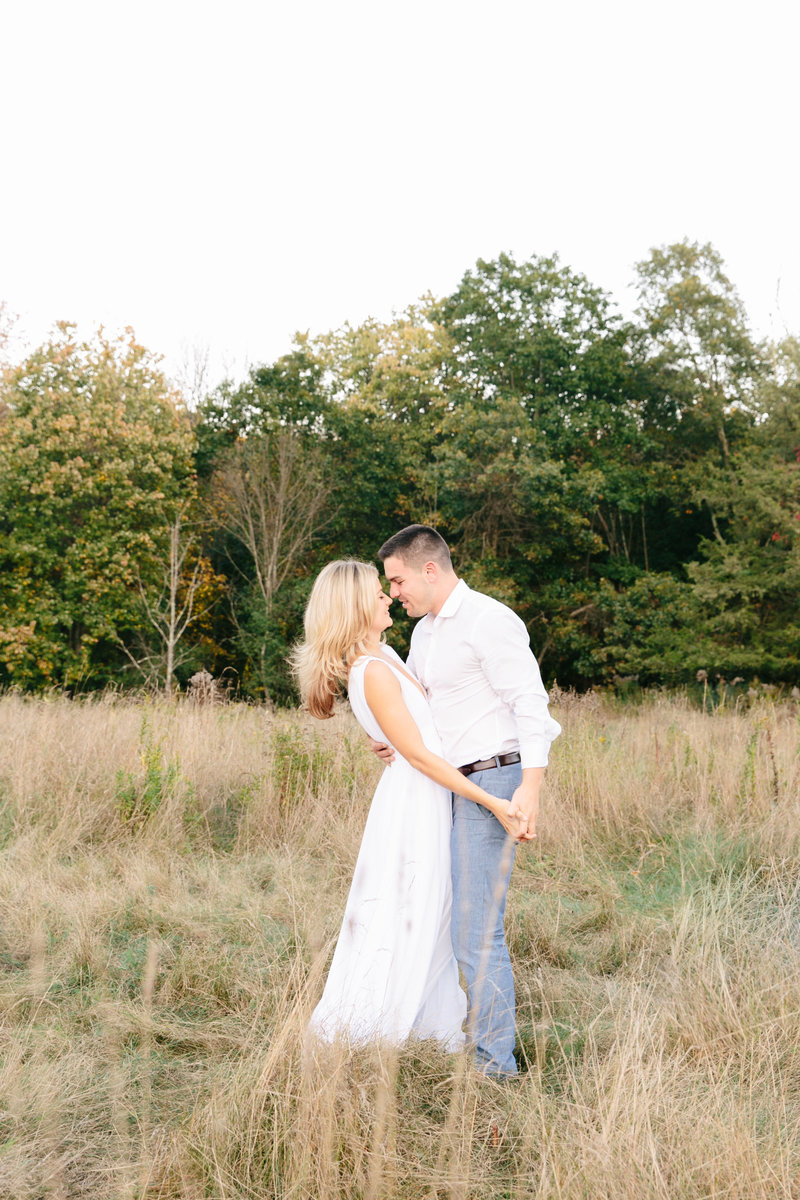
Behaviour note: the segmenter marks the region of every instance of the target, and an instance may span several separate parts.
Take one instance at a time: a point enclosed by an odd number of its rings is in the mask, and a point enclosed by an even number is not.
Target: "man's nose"
[[[399,596],[399,591],[396,584],[390,584],[390,591],[389,595],[392,600]]]

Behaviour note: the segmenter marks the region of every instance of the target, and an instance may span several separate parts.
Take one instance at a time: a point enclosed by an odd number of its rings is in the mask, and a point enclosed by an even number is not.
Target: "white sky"
[[[371,316],[387,318],[428,290],[443,296],[477,260],[509,250],[519,258],[555,252],[630,309],[633,266],[652,246],[688,238],[715,244],[759,334],[800,333],[800,238],[798,234],[798,49],[800,6],[781,0],[675,0],[669,5],[636,0],[439,0],[307,2],[170,0],[5,0],[0,9],[0,165],[0,292],[30,338],[38,341],[57,318],[77,320],[85,334],[102,322],[114,329],[129,324],[174,374],[195,345],[209,347],[215,378],[287,352],[296,329],[318,333]]]

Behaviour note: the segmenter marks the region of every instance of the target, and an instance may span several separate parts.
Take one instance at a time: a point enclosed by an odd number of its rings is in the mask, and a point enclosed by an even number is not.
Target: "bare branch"
[[[275,594],[293,571],[316,533],[331,519],[332,513],[325,514],[331,492],[321,448],[295,429],[285,426],[274,429],[262,437],[240,441],[215,476],[222,500],[221,526],[245,547],[253,561],[256,579],[266,610],[270,611]]]
[[[198,557],[189,579],[185,580],[185,568],[187,557],[197,546],[197,535],[185,529],[186,504],[179,508],[169,529],[169,556],[163,567],[161,585],[156,596],[138,576],[138,587],[144,613],[162,645],[160,655],[144,654],[137,659],[124,647],[125,653],[138,668],[149,667],[155,661],[160,661],[166,694],[171,694],[174,684],[174,672],[184,657],[178,654],[178,645],[190,624],[208,611],[208,606],[200,612],[196,612],[197,592],[201,582],[202,560]],[[179,600],[183,590],[183,601]]]

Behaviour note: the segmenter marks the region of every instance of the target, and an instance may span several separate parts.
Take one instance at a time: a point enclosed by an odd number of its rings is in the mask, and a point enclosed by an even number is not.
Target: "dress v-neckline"
[[[419,681],[417,680],[401,666],[396,662],[379,654],[366,654],[359,657],[376,660],[384,663],[397,671],[407,679],[420,693],[427,701],[427,695]]]

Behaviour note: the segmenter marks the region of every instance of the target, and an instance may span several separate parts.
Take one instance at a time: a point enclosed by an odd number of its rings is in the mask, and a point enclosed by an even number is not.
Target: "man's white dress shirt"
[[[408,665],[426,689],[446,759],[456,767],[519,749],[522,768],[547,766],[550,743],[560,734],[561,726],[548,714],[548,699],[523,621],[504,604],[469,588],[461,579],[436,616],[429,614],[417,622],[412,635]]]

